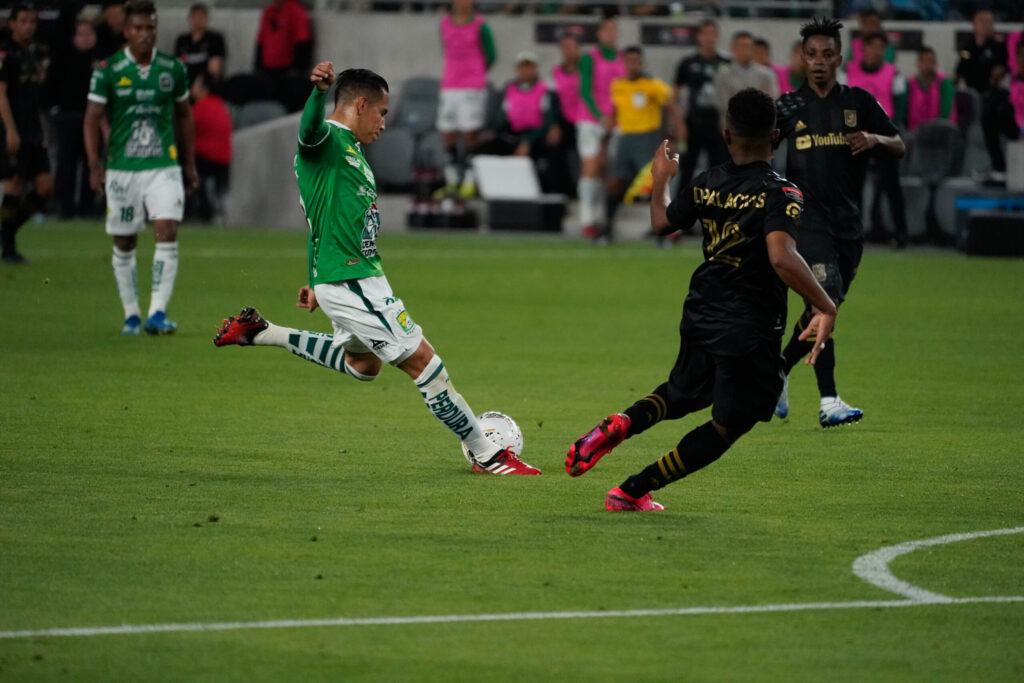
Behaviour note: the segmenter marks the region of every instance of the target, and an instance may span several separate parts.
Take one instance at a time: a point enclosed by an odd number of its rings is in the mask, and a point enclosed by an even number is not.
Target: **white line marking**
[[[711,614],[743,614],[850,609],[869,609],[911,607],[930,605],[955,605],[985,603],[1024,603],[1024,596],[991,596],[954,598],[924,590],[895,578],[886,565],[895,558],[918,548],[989,536],[1024,533],[1024,526],[1016,528],[956,534],[904,543],[874,551],[858,558],[853,564],[854,573],[869,583],[909,598],[904,600],[829,602],[734,606],[707,606],[661,609],[508,613],[483,614],[404,616],[357,618],[294,619],[236,622],[180,623],[58,628],[30,630],[0,631],[0,640],[40,637],[73,637],[154,633],[352,626],[383,626],[452,623],[676,616],[689,616]]]
[[[953,534],[939,537],[907,542],[878,549],[857,558],[852,565],[852,570],[855,575],[869,583],[883,589],[903,596],[913,601],[933,603],[942,602],[955,602],[953,598],[917,587],[895,577],[888,568],[888,563],[898,557],[923,547],[947,544],[965,540],[1001,535],[1024,533],[1024,527],[1001,529]]]
[[[1024,602],[1024,596],[992,596],[951,599],[937,602],[898,600],[831,602],[736,606],[710,606],[664,609],[619,610],[599,611],[506,613],[467,615],[436,615],[358,618],[296,619],[242,622],[181,623],[45,629],[0,632],[0,639],[40,637],[63,637],[178,632],[196,632],[261,629],[354,626],[386,626],[448,623],[614,618],[705,615],[709,614],[746,614],[845,609],[888,608],[980,603],[1011,603]]]

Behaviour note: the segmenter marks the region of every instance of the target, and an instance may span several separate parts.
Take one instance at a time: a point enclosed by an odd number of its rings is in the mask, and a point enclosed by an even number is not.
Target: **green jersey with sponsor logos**
[[[178,165],[178,152],[175,144],[174,123],[175,104],[188,99],[188,83],[184,64],[171,56],[155,50],[149,65],[141,67],[126,48],[105,59],[92,74],[88,100],[105,105],[111,128],[106,167],[113,170],[140,171]]]
[[[376,246],[377,236],[380,226],[375,177],[353,132],[337,122],[324,120],[324,111],[327,92],[314,88],[301,117],[298,147],[294,165],[300,196],[300,201],[309,226],[308,256],[310,285],[384,275]]]

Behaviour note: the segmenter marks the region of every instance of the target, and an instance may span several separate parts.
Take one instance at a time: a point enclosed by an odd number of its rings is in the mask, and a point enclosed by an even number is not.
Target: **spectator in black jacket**
[[[224,37],[218,32],[209,30],[209,12],[206,4],[198,3],[191,6],[188,18],[189,32],[180,34],[176,39],[174,53],[186,66],[190,83],[194,82],[197,75],[204,73],[213,84],[223,78],[226,53]]]

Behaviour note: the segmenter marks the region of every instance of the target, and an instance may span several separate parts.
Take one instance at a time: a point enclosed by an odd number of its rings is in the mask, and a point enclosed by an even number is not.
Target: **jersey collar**
[[[330,119],[325,119],[326,123],[333,126],[346,131],[355,138],[354,132],[349,127],[344,124],[334,120]],[[362,146],[360,142],[356,139],[356,144],[361,150]]]
[[[124,47],[124,52],[128,60],[133,63],[137,63],[131,51],[129,46]],[[150,59],[150,65],[152,65],[157,49],[154,46]]]

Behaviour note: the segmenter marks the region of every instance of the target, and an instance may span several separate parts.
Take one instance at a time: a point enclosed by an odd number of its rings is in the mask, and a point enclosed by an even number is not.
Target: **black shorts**
[[[12,159],[4,149],[0,156],[0,178],[7,180],[16,175],[23,180],[30,180],[41,174],[50,173],[50,165],[46,147],[39,144],[27,144],[23,143],[20,147],[16,156]]]
[[[796,238],[798,251],[807,262],[816,278],[826,292],[837,305],[844,301],[857,271],[863,252],[863,238],[849,239],[838,238],[824,231],[816,230],[799,230]]]
[[[684,333],[681,337],[679,354],[668,381],[668,400],[676,414],[684,414],[712,406],[712,417],[719,425],[745,432],[755,421],[767,421],[771,419],[784,383],[784,361],[781,355],[778,342],[757,344],[754,349],[739,355],[718,353],[694,341]]]

